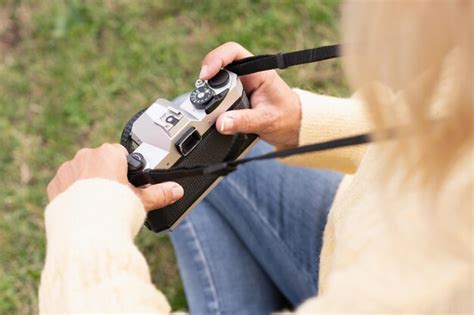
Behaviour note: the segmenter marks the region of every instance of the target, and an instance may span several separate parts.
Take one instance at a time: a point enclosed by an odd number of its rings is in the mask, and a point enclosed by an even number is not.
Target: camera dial
[[[191,93],[190,98],[191,103],[198,109],[204,109],[206,104],[213,98],[214,94],[213,90],[208,87],[208,86],[205,85],[197,88]]]

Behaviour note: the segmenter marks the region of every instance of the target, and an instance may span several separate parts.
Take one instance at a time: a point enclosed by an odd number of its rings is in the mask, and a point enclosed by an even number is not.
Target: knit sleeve
[[[171,311],[165,296],[152,285],[147,262],[132,241],[142,225],[145,218],[145,212],[141,202],[131,189],[124,185],[105,179],[79,180],[49,204],[45,212],[45,223],[47,239],[47,253],[39,290],[39,306],[41,314],[52,313],[140,313],[144,312],[166,314]]]
[[[370,130],[370,125],[363,112],[362,106],[359,101],[354,98],[338,98],[329,96],[319,95],[298,89],[294,89],[299,98],[301,106],[302,114],[301,126],[299,138],[299,145],[303,145],[330,140],[366,132]],[[355,146],[310,154],[299,155],[284,159],[283,162],[294,165],[331,169],[346,173],[354,173],[356,170],[366,150],[366,145]]]

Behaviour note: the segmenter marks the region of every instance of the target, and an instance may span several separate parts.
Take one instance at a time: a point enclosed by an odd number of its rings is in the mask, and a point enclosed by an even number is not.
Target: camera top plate
[[[197,141],[198,135],[202,136],[214,125],[219,115],[226,111],[241,97],[243,90],[242,84],[236,75],[226,70],[221,70],[218,75],[208,81],[198,80],[196,84],[196,88],[182,103],[176,104],[162,98],[157,99],[133,124],[131,135],[133,153],[140,153],[144,158],[144,169],[169,169],[183,156],[182,147],[190,148],[194,146],[192,142],[184,146],[178,141]],[[195,130],[191,139],[183,138],[191,129]],[[204,89],[212,96],[202,95]],[[196,98],[204,99],[202,103],[196,102]]]

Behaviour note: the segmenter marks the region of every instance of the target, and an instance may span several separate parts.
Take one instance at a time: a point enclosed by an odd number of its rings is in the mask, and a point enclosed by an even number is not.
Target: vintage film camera
[[[249,108],[249,100],[237,75],[227,70],[221,70],[217,75],[207,81],[197,80],[196,87],[190,94],[180,101],[171,102],[163,98],[158,99],[148,108],[137,113],[127,124],[122,134],[121,144],[125,146],[129,152],[129,181],[137,187],[144,183],[135,181],[132,175],[150,169],[169,169],[219,163],[225,161],[235,160],[244,155],[259,138],[254,134],[233,136],[219,134],[214,124],[221,113],[226,111]],[[223,178],[218,175],[208,175],[182,178],[174,180],[184,187],[184,197],[175,203],[166,207],[149,212],[145,225],[151,230],[157,233],[165,232],[173,229],[197,203],[201,201],[219,182]]]

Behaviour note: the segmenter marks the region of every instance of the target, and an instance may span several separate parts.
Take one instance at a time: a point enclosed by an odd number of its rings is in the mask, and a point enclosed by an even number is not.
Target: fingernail
[[[222,120],[221,127],[220,125],[221,132],[227,131],[232,129],[234,125],[234,121],[232,117],[226,117]]]
[[[172,189],[172,194],[173,200],[177,200],[181,198],[183,196],[184,192],[182,187],[180,186],[174,186]]]
[[[200,79],[204,78],[207,74],[208,65],[207,67],[207,65],[203,65],[201,68],[201,70],[199,76]]]

